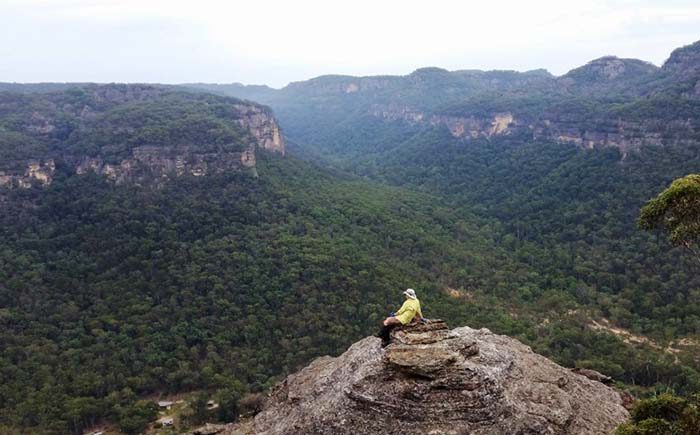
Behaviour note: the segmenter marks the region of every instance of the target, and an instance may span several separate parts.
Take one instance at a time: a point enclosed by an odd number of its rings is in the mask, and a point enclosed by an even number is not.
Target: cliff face
[[[235,426],[223,433],[300,434],[332,433],[337,434],[578,434],[607,434],[630,417],[619,392],[601,383],[561,367],[510,337],[496,335],[485,329],[477,330],[466,327],[449,330],[440,322],[393,333],[393,343],[385,349],[381,349],[379,339],[371,337],[355,343],[341,356],[318,358],[301,371],[288,377],[274,389],[265,409],[256,416],[253,430]]]
[[[162,147],[144,146],[134,148],[132,156],[117,163],[111,163],[99,156],[94,157],[84,156],[63,156],[63,163],[68,164],[77,175],[81,175],[92,172],[105,176],[108,180],[117,184],[130,183],[142,184],[152,182],[160,183],[172,177],[177,177],[186,175],[201,176],[251,168],[255,168],[256,162],[255,149],[251,147],[246,151],[231,153],[198,153],[196,148],[180,147]],[[56,169],[56,161],[52,159],[27,161],[24,173],[0,171],[0,187],[9,188],[29,188],[35,185],[47,186],[52,183]]]
[[[529,116],[521,117],[511,112],[497,112],[489,116],[472,115],[461,116],[434,114],[414,110],[408,107],[385,107],[375,106],[372,115],[390,121],[400,120],[413,124],[422,124],[447,128],[453,136],[467,141],[480,138],[505,137],[518,137],[524,139],[534,139],[571,144],[587,149],[615,147],[619,149],[624,156],[644,145],[694,145],[700,141],[700,126],[697,119],[680,119],[663,122],[652,119],[645,121],[633,121],[617,118],[597,120],[592,127],[590,121],[583,119],[577,120],[567,116],[558,117],[556,113],[549,113],[540,118]]]
[[[84,157],[74,163],[75,173],[80,175],[90,172],[95,172],[118,184],[125,183],[146,183],[152,180],[163,180],[173,177],[189,175],[198,177],[213,174],[239,170],[245,168],[254,168],[256,163],[254,148],[238,153],[198,153],[196,149],[185,147],[162,147],[144,146],[133,149],[133,157],[123,160],[118,164],[107,163],[101,157]]]
[[[270,111],[264,109],[259,106],[250,104],[239,104],[234,107],[240,112],[240,117],[237,121],[239,125],[248,131],[257,141],[257,147],[266,150],[279,153],[285,155],[285,144],[278,124],[272,115]]]
[[[19,188],[51,184],[59,164],[78,175],[95,172],[116,183],[136,183],[161,182],[171,177],[187,175],[196,176],[255,168],[258,149],[285,154],[285,143],[278,124],[268,107],[229,98],[178,93],[165,88],[140,85],[107,85],[75,89],[63,92],[19,97],[7,94],[0,97],[0,136],[7,133],[7,149],[1,149],[4,141],[0,140],[0,153],[12,155],[19,150],[30,158],[6,159],[0,167],[0,187]],[[36,151],[23,151],[22,143],[36,144]],[[13,130],[3,129],[3,121]]]

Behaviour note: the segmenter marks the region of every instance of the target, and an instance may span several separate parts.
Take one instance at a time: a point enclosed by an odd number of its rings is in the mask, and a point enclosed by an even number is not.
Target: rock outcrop
[[[240,104],[235,106],[239,110],[240,116],[238,122],[243,128],[247,129],[250,133],[257,141],[257,145],[259,148],[285,155],[285,144],[279,127],[276,121],[272,116],[270,112],[257,105],[246,105]]]
[[[100,157],[83,157],[74,164],[76,174],[80,175],[90,172],[95,172],[118,184],[129,183],[139,184],[187,175],[199,177],[209,174],[215,174],[255,167],[255,150],[251,148],[242,152],[201,153],[194,147],[165,147],[143,146],[134,149],[131,158],[122,160],[119,164],[113,164],[106,162]]]
[[[31,187],[34,182],[43,185],[47,185],[51,183],[56,169],[56,165],[54,159],[49,159],[43,160],[32,160],[26,163],[26,168],[23,174],[9,173],[5,173],[5,171],[0,171],[0,187],[10,188],[14,187],[27,188]]]
[[[354,344],[337,358],[321,357],[299,372],[291,375],[275,388],[263,411],[257,415],[252,426],[232,427],[221,433],[301,434],[607,434],[630,417],[617,390],[561,367],[514,339],[492,333],[486,329],[477,330],[466,327],[449,330],[443,322],[437,322],[412,329],[395,331],[392,344],[382,350],[379,338],[369,337]]]

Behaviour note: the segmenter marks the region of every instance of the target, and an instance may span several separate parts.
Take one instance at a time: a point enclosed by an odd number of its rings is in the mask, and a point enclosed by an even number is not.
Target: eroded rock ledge
[[[576,121],[559,119],[555,116],[545,117],[541,119],[525,119],[511,112],[494,113],[490,116],[479,116],[473,115],[455,116],[425,113],[407,106],[385,106],[375,105],[371,112],[373,116],[391,121],[401,120],[413,124],[426,124],[436,127],[446,127],[453,137],[468,141],[481,138],[506,137],[518,137],[522,140],[534,139],[574,145],[587,149],[618,148],[623,157],[645,145],[659,146],[674,145],[692,146],[698,144],[698,133],[700,126],[695,119],[683,119],[665,122],[653,120],[639,121],[627,121],[620,119],[612,119],[598,120],[595,128],[591,128],[591,122],[583,120]]]
[[[443,322],[438,322],[393,332],[393,344],[382,350],[379,338],[369,337],[356,343],[338,358],[321,357],[299,372],[291,375],[274,389],[266,407],[255,419],[253,429],[229,428],[226,433],[287,434],[529,434],[607,434],[630,417],[617,390],[561,367],[512,338],[466,327],[449,330]]]

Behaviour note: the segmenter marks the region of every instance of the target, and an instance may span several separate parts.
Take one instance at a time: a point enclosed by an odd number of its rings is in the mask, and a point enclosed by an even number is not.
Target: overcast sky
[[[300,0],[272,1],[84,0],[0,0],[0,81],[32,82],[49,81],[140,82],[180,83],[197,81],[202,82],[265,84],[280,87],[290,82],[329,73],[360,75],[406,74],[422,66],[437,66],[449,69],[503,69],[526,70],[544,67],[555,75],[607,54],[644,59],[660,65],[674,48],[700,40],[700,0],[669,0],[526,0],[450,1],[442,0],[404,1],[382,0],[322,1]]]

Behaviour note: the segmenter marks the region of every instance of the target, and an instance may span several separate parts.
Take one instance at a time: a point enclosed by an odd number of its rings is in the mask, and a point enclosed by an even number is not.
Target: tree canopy
[[[668,233],[668,237],[672,244],[682,246],[690,250],[700,258],[700,251],[697,246],[700,241],[700,174],[691,174],[684,177],[674,180],[669,187],[662,192],[655,198],[646,203],[642,209],[638,222],[641,228],[649,230],[662,228]]]

